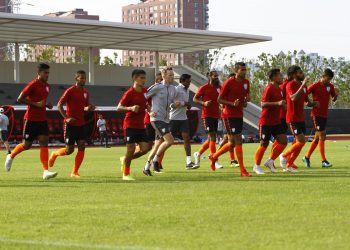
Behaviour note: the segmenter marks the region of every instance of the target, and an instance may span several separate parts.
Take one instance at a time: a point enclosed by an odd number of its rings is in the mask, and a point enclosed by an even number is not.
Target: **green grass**
[[[82,177],[79,181],[69,178],[74,156],[59,158],[54,169],[59,172],[58,178],[48,181],[42,181],[38,150],[32,150],[24,153],[16,158],[10,173],[0,172],[0,249],[211,249],[350,249],[350,171],[348,167],[350,149],[346,146],[350,142],[326,142],[329,159],[335,166],[330,169],[321,169],[318,149],[312,159],[313,169],[301,168],[302,172],[295,174],[280,173],[248,178],[239,177],[238,169],[228,168],[214,172],[210,172],[208,159],[202,161],[202,167],[195,171],[184,171],[184,152],[182,146],[175,146],[168,151],[164,163],[166,173],[151,178],[143,176],[141,170],[144,164],[145,158],[135,161],[132,166],[132,174],[138,181],[131,183],[122,182],[118,157],[124,153],[124,148],[100,149],[87,149],[86,157],[80,172]],[[244,148],[246,165],[251,172],[256,144],[245,144]],[[221,159],[221,163],[229,163],[226,155]],[[1,151],[1,163],[4,159],[5,152]],[[193,151],[199,147],[194,145]],[[297,162],[301,166],[300,157]]]

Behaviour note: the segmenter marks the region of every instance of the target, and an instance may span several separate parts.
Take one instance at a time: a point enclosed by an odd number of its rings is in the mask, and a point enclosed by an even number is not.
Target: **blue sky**
[[[323,56],[332,57],[344,57],[350,60],[350,1],[344,0],[334,0],[330,1],[322,0],[295,0],[291,1],[281,0],[247,0],[243,1],[219,0],[210,0],[209,10],[210,20],[210,30],[233,32],[273,36],[273,41],[264,43],[240,46],[227,49],[227,53],[235,52],[238,58],[253,58],[262,52],[277,53],[280,51],[297,50],[303,49],[307,52],[316,52]],[[42,15],[46,13],[77,8],[83,8],[93,14],[100,15],[101,20],[121,22],[121,7],[128,4],[140,2],[135,0],[101,0],[97,1],[75,0],[24,0],[21,9],[20,13],[25,14]],[[36,6],[30,6],[24,3],[29,3]],[[103,52],[108,54],[113,52]]]

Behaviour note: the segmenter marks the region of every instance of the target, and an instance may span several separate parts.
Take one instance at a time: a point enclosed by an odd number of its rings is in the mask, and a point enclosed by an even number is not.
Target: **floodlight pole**
[[[156,75],[159,71],[159,53],[157,50],[155,53],[155,73]]]
[[[19,49],[19,45],[16,41],[15,45],[14,54],[15,52],[14,65],[14,82],[16,83],[20,83],[20,68],[19,64],[20,54]]]
[[[90,85],[94,85],[95,83],[95,77],[94,66],[93,49],[92,47],[89,47],[89,83]]]

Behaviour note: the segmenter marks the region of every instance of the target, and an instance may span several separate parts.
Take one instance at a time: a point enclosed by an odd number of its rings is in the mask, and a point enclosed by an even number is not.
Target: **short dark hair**
[[[233,77],[237,74],[233,73],[230,73],[228,76],[228,78]]]
[[[85,74],[86,76],[86,72],[83,70],[79,70],[76,72],[76,76]]]
[[[187,80],[191,79],[191,75],[187,74],[182,74],[180,77],[179,82],[180,80],[180,84],[181,83]]]
[[[137,77],[141,75],[146,75],[146,72],[144,70],[140,69],[134,69],[132,72],[132,78]]]
[[[161,73],[163,74],[161,75],[168,73],[166,72],[171,71],[174,69],[170,66],[167,66],[167,67],[163,69]]]
[[[235,69],[235,71],[239,69],[239,67],[244,67],[247,65],[243,62],[236,62],[234,67]]]
[[[49,65],[44,63],[40,63],[37,67],[37,68],[39,72],[42,71],[49,69],[50,69],[50,66]]]
[[[282,71],[279,70],[281,69],[275,68],[273,69],[272,69],[268,72],[268,76],[270,80],[271,80]]]
[[[323,73],[323,76],[327,76],[331,78],[333,78],[334,77],[334,73],[331,69],[327,68],[326,68]]]
[[[212,70],[208,72],[208,76],[211,76],[215,73],[217,73],[217,70]]]
[[[157,74],[156,72],[156,77],[161,76],[163,75],[161,74],[163,73],[159,72]]]
[[[299,70],[301,70],[301,69],[300,67],[296,65],[293,65],[289,67],[287,71],[287,75],[288,79],[291,79],[294,74]]]

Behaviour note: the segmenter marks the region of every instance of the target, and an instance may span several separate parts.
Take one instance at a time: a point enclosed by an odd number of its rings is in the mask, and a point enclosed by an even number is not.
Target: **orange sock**
[[[316,148],[319,142],[320,141],[316,141],[314,139],[311,143],[310,147],[306,155],[307,158],[310,158],[312,154]]]
[[[240,172],[245,171],[245,169],[243,159],[243,149],[242,145],[237,145],[235,146],[237,158],[239,163],[240,171],[242,171]]]
[[[48,170],[48,164],[49,152],[47,147],[40,147],[40,158],[42,165],[43,170]]]
[[[295,144],[294,142],[290,148],[289,146],[289,149],[284,152],[282,156],[286,158],[287,157],[291,155],[294,150],[295,152],[295,148],[298,148],[299,147],[297,141]]]
[[[125,165],[124,166],[123,171],[123,175],[126,176],[130,175],[130,167]]]
[[[13,150],[11,154],[11,155],[12,160],[14,158],[19,154],[24,151],[25,151],[24,145],[22,144],[18,144]]]
[[[54,155],[57,157],[58,156],[63,156],[67,155],[67,153],[66,148],[62,148],[60,149],[55,152],[54,151]]]
[[[234,149],[232,146],[229,151],[230,159],[231,161],[235,160]]]
[[[287,163],[288,166],[292,166],[294,163],[294,162],[299,155],[302,149],[305,144],[305,143],[300,142],[296,142],[293,146],[294,149],[292,153],[291,153]]]
[[[78,149],[78,151],[75,158],[75,163],[73,169],[73,173],[78,173],[78,171],[83,161],[84,157],[85,151],[79,151]]]
[[[164,153],[162,153],[159,158],[158,163],[161,164],[162,164],[163,159],[164,157]]]
[[[210,141],[209,144],[210,152],[212,155],[215,154],[216,150],[216,142],[214,141]]]
[[[276,141],[278,140],[276,140],[273,145],[270,156],[270,159],[274,160],[278,158],[281,153],[283,152],[287,145],[288,144],[281,144]]]
[[[221,147],[218,151],[217,150],[213,156],[212,154],[212,159],[216,161],[219,157],[229,151],[232,147],[230,144],[231,143],[226,143],[225,145]]]
[[[322,160],[323,161],[327,160],[326,159],[325,152],[325,142],[324,140],[320,140],[318,145],[319,145],[320,152]]]
[[[264,147],[260,145],[257,150],[255,156],[255,164],[259,166],[260,166],[262,159],[267,148]]]
[[[198,151],[201,156],[209,147],[209,142],[207,139],[202,145],[199,151]]]

